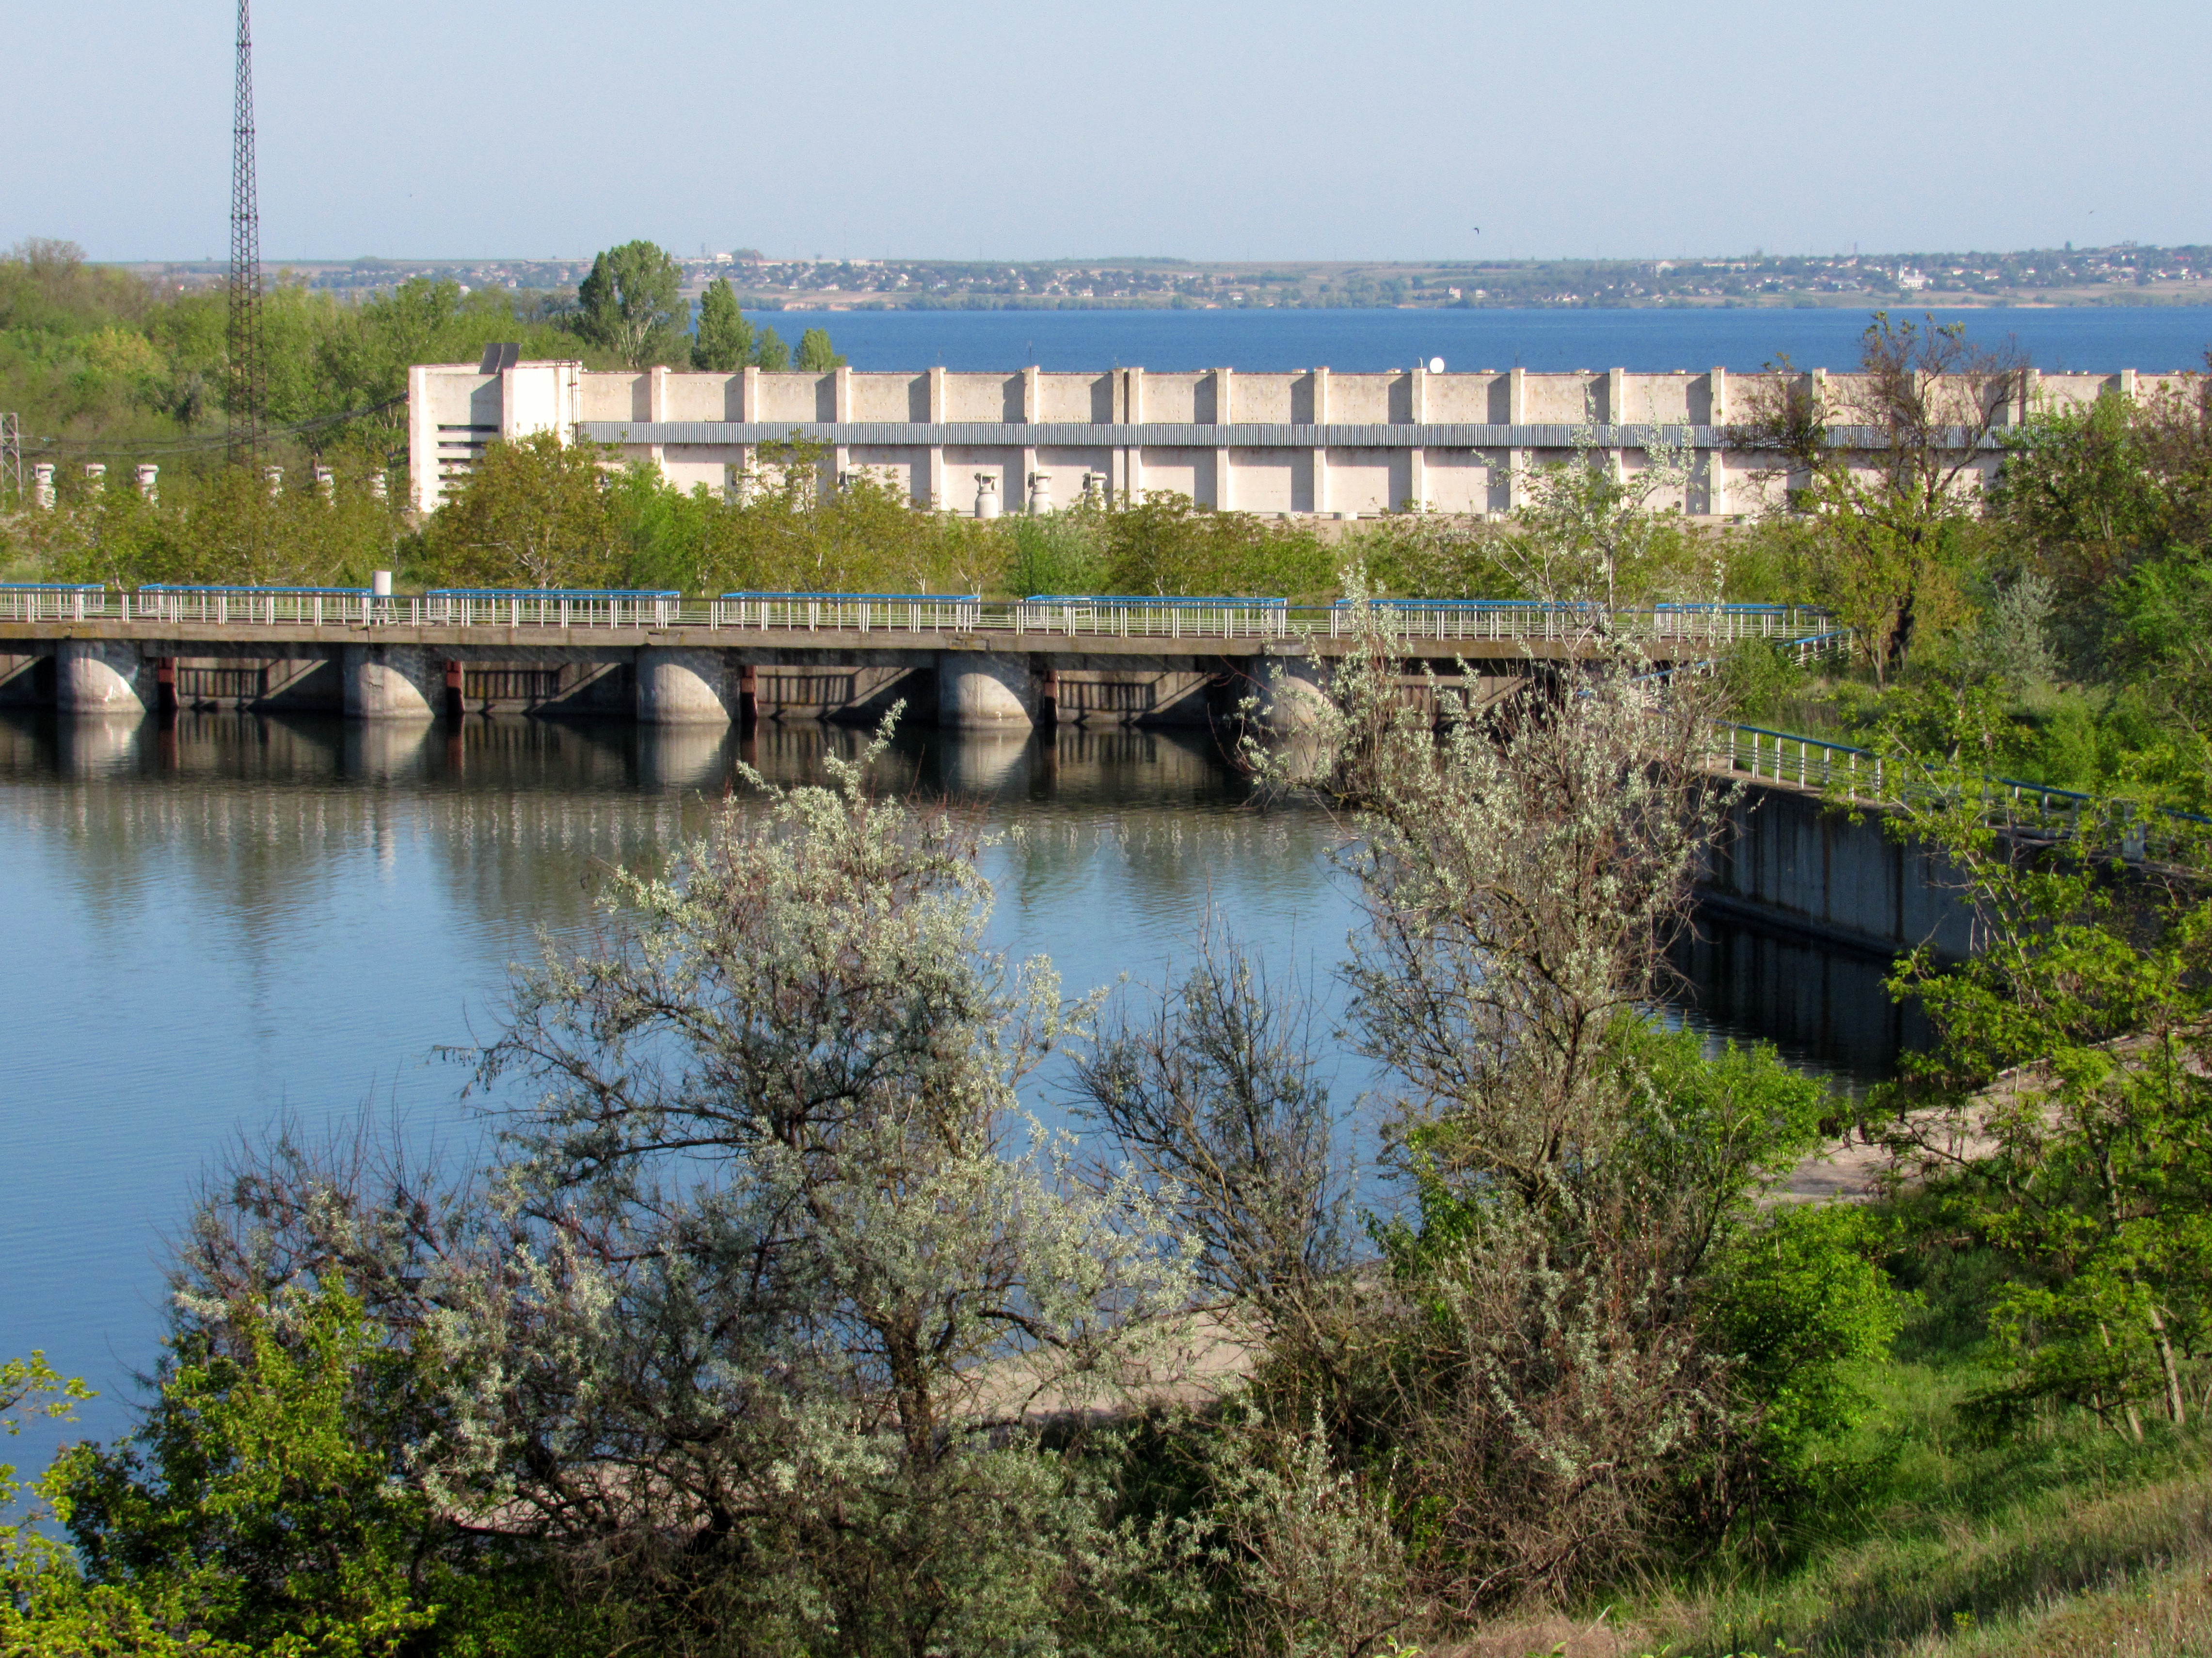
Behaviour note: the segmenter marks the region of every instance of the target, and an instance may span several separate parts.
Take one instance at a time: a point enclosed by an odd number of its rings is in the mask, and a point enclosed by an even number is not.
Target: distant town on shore
[[[1148,258],[1000,261],[769,258],[750,248],[682,256],[686,292],[696,298],[715,276],[727,276],[746,310],[1443,307],[1861,307],[1874,304],[2106,306],[2212,302],[2212,246],[2158,247],[2125,242],[2105,247],[1799,257],[1763,254],[1640,260],[1594,259],[1233,263]],[[422,276],[519,291],[573,291],[591,267],[587,257],[559,258],[269,260],[278,279],[321,289],[367,294]],[[225,281],[225,264],[210,260],[124,262],[126,269],[187,288]]]

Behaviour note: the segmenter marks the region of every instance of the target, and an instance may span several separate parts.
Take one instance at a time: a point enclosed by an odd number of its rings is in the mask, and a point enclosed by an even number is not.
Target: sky
[[[1862,0],[1862,3],[1473,3],[1124,0],[1079,7],[985,0],[636,7],[569,0],[252,0],[264,258],[574,257],[641,235],[683,253],[747,246],[794,258],[1390,259],[1881,252],[2212,241],[2212,106],[2195,84],[2212,50],[2212,5],[2154,0]],[[0,191],[0,246],[32,235],[72,239],[100,260],[226,256],[235,0],[0,0],[9,67],[8,188]]]

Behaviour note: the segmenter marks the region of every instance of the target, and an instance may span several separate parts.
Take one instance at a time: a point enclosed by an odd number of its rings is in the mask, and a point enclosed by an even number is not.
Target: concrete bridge
[[[366,720],[422,720],[475,711],[614,716],[659,725],[810,720],[872,720],[901,698],[917,718],[961,729],[1212,725],[1257,698],[1262,723],[1285,731],[1310,723],[1334,659],[1350,647],[1353,621],[1346,606],[1294,607],[1279,599],[1047,596],[988,604],[976,596],[738,593],[694,601],[672,592],[444,590],[411,597],[354,589],[148,587],[132,591],[46,586],[0,588],[0,702],[40,703],[75,714],[133,714],[177,708],[322,710]],[[1386,601],[1402,640],[1410,685],[1425,683],[1422,670],[1491,692],[1587,650],[1597,632],[1635,637],[1658,663],[1705,659],[1735,638],[1767,637],[1805,655],[1841,649],[1846,637],[1823,612],[1795,607],[1685,605],[1606,615],[1583,608],[1509,602]]]

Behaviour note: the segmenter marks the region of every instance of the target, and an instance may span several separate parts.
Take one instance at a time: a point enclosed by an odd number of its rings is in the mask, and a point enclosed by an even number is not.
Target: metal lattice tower
[[[27,499],[24,490],[21,420],[15,413],[0,413],[0,507],[11,501],[17,508],[23,507]]]
[[[266,374],[264,349],[251,50],[249,0],[238,0],[237,20],[230,254],[228,288],[227,393],[230,459],[252,465],[258,460],[265,411]]]

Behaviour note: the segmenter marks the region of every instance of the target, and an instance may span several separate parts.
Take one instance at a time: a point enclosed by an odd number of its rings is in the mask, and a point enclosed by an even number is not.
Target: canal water
[[[240,713],[114,724],[0,714],[0,841],[8,946],[0,955],[0,1142],[7,1147],[6,1201],[0,1205],[0,1356],[37,1348],[102,1390],[72,1432],[108,1436],[125,1424],[132,1377],[158,1357],[163,1239],[186,1214],[195,1185],[227,1146],[288,1118],[314,1136],[366,1109],[404,1133],[464,1147],[483,1131],[459,1051],[497,1030],[509,964],[534,955],[538,929],[573,936],[592,920],[593,890],[612,864],[653,864],[704,824],[742,757],[777,782],[818,780],[826,752],[854,753],[863,734],[843,727],[763,726],[756,735],[511,719],[402,729]],[[993,942],[1013,956],[1049,955],[1068,992],[1164,982],[1210,919],[1330,1005],[1358,909],[1332,859],[1340,832],[1315,809],[1258,804],[1204,734],[1066,731],[1052,739],[908,732],[880,765],[879,786],[966,801],[996,836],[983,860],[996,892]],[[1708,915],[1680,954],[1686,1016],[1721,1032],[1774,1039],[1794,1060],[1858,1086],[1893,1064],[1899,1024],[1880,989],[1880,964]],[[1350,1133],[1371,1075],[1352,1057],[1336,1061],[1335,1086]],[[1050,1073],[1031,1092],[1041,1116],[1066,1121]],[[52,1436],[25,1435],[11,1460],[39,1467]]]

